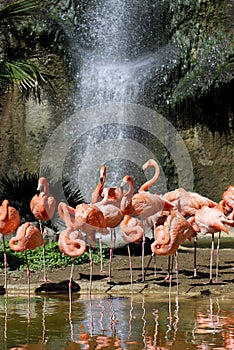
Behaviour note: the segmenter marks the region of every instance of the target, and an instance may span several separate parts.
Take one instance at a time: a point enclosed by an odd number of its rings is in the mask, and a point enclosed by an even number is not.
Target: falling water
[[[120,184],[122,177],[127,174],[133,176],[137,188],[147,179],[140,168],[146,160],[153,157],[162,165],[164,158],[170,159],[163,139],[159,140],[157,134],[160,128],[161,134],[168,133],[168,127],[163,121],[157,122],[155,116],[149,117],[150,112],[142,107],[153,108],[158,96],[167,80],[166,67],[176,65],[176,50],[169,40],[169,28],[168,1],[110,0],[97,1],[91,0],[84,6],[79,8],[79,24],[76,35],[76,41],[77,69],[77,122],[67,125],[70,139],[73,140],[66,155],[63,167],[63,176],[75,182],[80,188],[86,200],[90,200],[92,189],[97,185],[99,168],[104,163],[107,167],[107,185],[111,186]],[[162,170],[161,177],[160,191],[167,189],[167,180]],[[84,131],[81,125],[85,125]]]
[[[79,38],[79,43],[83,43],[82,65],[78,75],[78,79],[80,92],[80,106],[85,107],[92,105],[107,103],[108,101],[126,103],[136,103],[142,100],[143,96],[147,94],[148,82],[153,78],[165,59],[165,43],[165,37],[167,37],[167,18],[165,17],[166,1],[144,1],[146,2],[127,0],[108,0],[99,2],[91,2],[91,6],[83,16],[83,25],[81,25],[81,32]]]

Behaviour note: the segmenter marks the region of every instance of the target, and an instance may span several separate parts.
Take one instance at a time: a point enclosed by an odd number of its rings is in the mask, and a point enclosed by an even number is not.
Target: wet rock
[[[6,292],[6,291],[3,285],[0,285],[0,295],[4,295]]]
[[[41,284],[41,286],[35,289],[35,294],[65,294],[69,293],[69,280],[65,280],[57,283],[48,282]],[[71,287],[72,293],[76,293],[80,291],[80,286],[76,282],[72,281]]]

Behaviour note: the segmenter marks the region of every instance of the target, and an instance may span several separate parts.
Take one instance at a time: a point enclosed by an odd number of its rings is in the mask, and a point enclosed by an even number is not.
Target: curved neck
[[[130,204],[131,203],[131,199],[134,193],[134,184],[133,180],[131,176],[126,176],[125,179],[125,185],[128,184],[129,184],[129,188],[124,194],[120,204],[120,208],[123,213],[125,213],[126,209]]]
[[[145,191],[147,191],[151,186],[155,184],[159,177],[160,173],[160,169],[156,161],[152,160],[150,160],[144,164],[142,168],[144,171],[148,168],[150,167],[154,167],[155,171],[154,175],[151,179],[146,182],[139,188],[138,192]]]
[[[100,201],[103,197],[103,190],[106,179],[106,167],[104,166],[103,165],[100,169],[100,180],[97,186],[92,195],[91,203],[93,204]]]
[[[75,217],[75,209],[62,202],[60,202],[58,206],[58,213],[60,217],[61,217],[65,224],[68,228],[73,228],[72,216]]]
[[[109,189],[108,188],[104,188],[102,195],[103,194],[102,204],[107,204],[108,200],[109,193]]]
[[[38,183],[37,191],[39,191],[39,194],[43,195],[47,195],[48,197],[49,191],[49,186],[47,180],[43,177],[41,178],[39,178]]]

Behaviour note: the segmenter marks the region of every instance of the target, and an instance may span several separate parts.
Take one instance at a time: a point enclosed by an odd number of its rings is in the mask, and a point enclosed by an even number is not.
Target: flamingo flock
[[[106,176],[106,167],[102,165],[100,169],[100,180],[93,192],[90,203],[81,203],[74,208],[63,202],[58,203],[57,208],[58,213],[64,223],[65,227],[59,234],[58,244],[61,252],[73,258],[83,254],[88,246],[90,255],[90,291],[92,280],[92,249],[95,245],[98,237],[101,251],[102,235],[111,235],[109,270],[109,283],[112,276],[111,265],[115,244],[117,227],[119,227],[121,236],[128,248],[130,273],[132,286],[132,268],[129,243],[142,241],[142,281],[144,281],[144,246],[146,230],[151,229],[153,236],[153,243],[151,244],[152,256],[176,256],[179,248],[186,240],[194,240],[194,277],[197,277],[196,264],[196,247],[198,234],[204,235],[211,234],[212,242],[210,257],[210,276],[209,283],[213,283],[212,271],[214,248],[214,234],[219,232],[219,240],[221,231],[228,234],[230,228],[234,226],[234,186],[230,186],[223,194],[220,202],[215,202],[195,192],[191,192],[181,188],[176,189],[165,194],[151,193],[150,189],[160,176],[160,168],[155,160],[149,159],[142,167],[143,172],[150,168],[154,168],[154,176],[135,190],[133,178],[128,175],[124,176],[119,187],[105,187]],[[5,282],[7,286],[7,263],[5,251],[5,235],[16,233],[16,237],[12,237],[9,244],[11,249],[17,251],[27,251],[27,249],[34,249],[38,246],[44,247],[44,237],[46,233],[44,222],[52,218],[56,210],[56,199],[49,191],[49,185],[45,177],[39,178],[35,196],[31,199],[30,208],[35,217],[39,222],[40,231],[29,222],[20,225],[20,216],[16,209],[10,206],[8,200],[4,200],[0,208],[0,232],[3,236],[4,252]],[[72,264],[70,277],[69,292],[71,296],[71,285],[73,277],[74,264]],[[45,264],[44,262],[44,281],[48,281]],[[28,280],[30,275],[29,265],[27,267]],[[218,277],[216,269],[216,282]]]

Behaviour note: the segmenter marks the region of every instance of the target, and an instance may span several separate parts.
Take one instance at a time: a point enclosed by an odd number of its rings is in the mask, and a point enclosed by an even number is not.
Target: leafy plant
[[[40,100],[40,87],[45,81],[45,80],[39,69],[31,59],[33,54],[29,54],[29,50],[25,48],[22,42],[23,37],[17,29],[18,25],[27,18],[31,18],[39,9],[39,0],[18,0],[0,9],[0,32],[4,50],[3,49],[4,55],[0,62],[0,77],[3,81],[8,82],[11,86],[13,88],[15,84],[19,86],[22,91],[26,91],[33,90],[35,96]]]
[[[61,253],[58,246],[58,242],[52,242],[45,245],[45,251],[46,267],[51,270],[54,269],[67,266],[72,264],[72,259],[66,255]],[[25,252],[14,252],[10,249],[8,241],[6,243],[6,247],[8,266],[9,270],[18,270],[16,269],[25,270],[26,268]],[[30,268],[31,271],[42,270],[44,265],[43,266],[43,261],[42,248],[37,248],[34,250],[27,250],[27,255]],[[77,257],[74,261],[75,265],[86,263],[90,260],[89,254],[87,251],[81,256]],[[92,254],[94,264],[100,262],[100,253],[99,248],[95,248]],[[2,246],[0,249],[0,268],[4,269],[3,248]],[[109,251],[110,250],[104,247],[103,252],[103,256],[105,259],[108,255]]]

